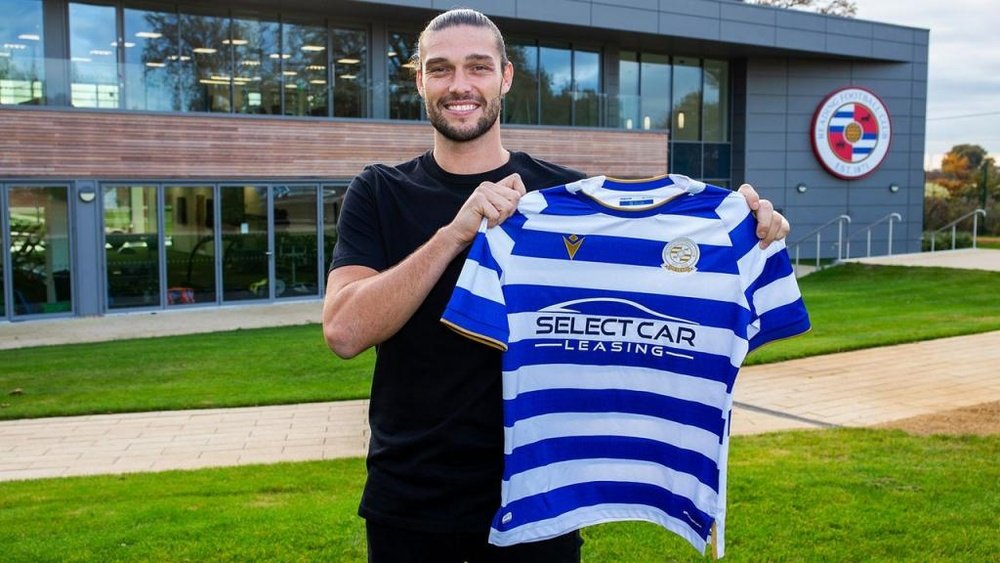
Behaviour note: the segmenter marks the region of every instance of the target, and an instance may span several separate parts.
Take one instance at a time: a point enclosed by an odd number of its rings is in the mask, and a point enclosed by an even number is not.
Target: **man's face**
[[[502,64],[494,36],[487,27],[456,26],[425,34],[421,47],[421,66],[417,74],[417,87],[424,100],[428,116],[435,129],[448,139],[458,142],[471,141],[488,132],[497,123],[501,108],[502,96],[509,90],[513,66]]]

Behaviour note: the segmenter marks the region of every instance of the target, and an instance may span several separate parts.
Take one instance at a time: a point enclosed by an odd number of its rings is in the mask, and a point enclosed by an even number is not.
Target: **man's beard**
[[[439,101],[437,105],[433,105],[429,102],[425,103],[427,113],[432,126],[447,139],[456,142],[464,142],[476,139],[488,132],[496,123],[500,113],[502,104],[500,95],[486,103],[482,97],[447,97]],[[458,129],[450,124],[438,106],[454,101],[461,101],[470,100],[477,102],[484,108],[482,117],[476,122],[474,127],[465,129]]]

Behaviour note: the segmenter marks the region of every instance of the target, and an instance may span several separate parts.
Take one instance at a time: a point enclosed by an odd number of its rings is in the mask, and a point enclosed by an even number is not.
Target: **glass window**
[[[705,143],[703,146],[703,178],[708,180],[717,179],[726,179],[730,178],[731,172],[731,146],[727,143]]]
[[[42,0],[0,0],[0,11],[3,15],[0,19],[0,104],[28,104],[39,105],[44,103],[44,46]]]
[[[574,85],[574,125],[583,126],[597,127],[600,123],[600,56],[598,52],[575,50],[573,59]]]
[[[267,186],[226,186],[221,188],[221,223],[223,300],[227,301],[269,299],[268,275],[269,267],[268,257]]]
[[[671,69],[669,57],[665,55],[642,53],[641,58],[640,73],[641,123],[640,128],[645,129],[655,129],[664,130],[669,129],[671,78]]]
[[[273,197],[275,256],[275,297],[283,298],[290,297],[315,296],[319,295],[317,229],[317,190],[315,186],[273,186]]]
[[[621,51],[619,61],[619,82],[618,115],[619,121],[618,126],[627,129],[632,129],[643,126],[639,109],[640,66],[637,53],[630,51]]]
[[[328,268],[331,264],[334,249],[337,239],[337,225],[342,204],[346,190],[346,186],[328,186],[323,186],[323,229],[325,266]]]
[[[367,33],[359,30],[333,29],[332,34],[332,56],[334,67],[334,117],[368,117],[367,103],[368,81]]]
[[[327,90],[327,33],[325,27],[321,27],[291,24],[282,25],[282,36],[283,56],[287,54],[283,65],[285,104],[285,114],[300,116],[328,116]]]
[[[729,140],[729,82],[728,61],[706,60],[704,68],[704,140],[720,142]]]
[[[671,173],[681,174],[697,179],[702,178],[702,145],[699,143],[671,143],[670,146]]]
[[[65,312],[72,311],[71,294],[71,266],[67,187],[11,187],[8,192],[8,217],[11,245],[11,273],[14,315],[26,315]]]
[[[215,278],[215,228],[213,188],[209,186],[185,186],[181,187],[166,187],[164,191],[164,225],[167,286],[167,306],[216,302]]]
[[[234,70],[233,75],[235,111],[239,113],[281,115],[281,72],[282,56],[279,48],[280,26],[276,21],[241,19],[233,19],[233,35],[231,42],[234,54]]]
[[[700,140],[702,83],[702,70],[698,59],[675,58],[674,67],[673,114],[671,136],[671,140]]]
[[[532,44],[525,44],[509,43],[507,46],[508,56],[514,68],[514,75],[512,85],[504,100],[503,123],[532,124],[538,124],[538,47]]]
[[[70,3],[69,8],[69,21],[71,68],[71,105],[75,107],[100,108],[119,108],[118,67],[118,45],[115,7],[111,6],[103,6],[75,3]],[[123,45],[126,50],[135,48],[137,44],[129,38]]]
[[[414,54],[418,35],[414,33],[394,32],[389,34],[388,49],[387,54],[389,98],[389,119],[398,119],[417,120],[421,119],[421,101],[415,83],[415,77],[416,63],[411,63],[410,57]]]
[[[155,186],[110,186],[103,189],[105,247],[105,260],[107,271],[108,307],[112,309],[160,305],[158,218]]]
[[[541,106],[540,111],[541,123],[549,125],[571,125],[572,77],[572,51],[568,49],[562,49],[550,47],[540,47],[540,56],[539,77]]]
[[[227,112],[231,111],[230,96],[230,86],[232,74],[231,62],[229,19],[225,17],[181,13],[180,18],[180,45],[177,63],[181,103],[181,111],[206,112]]]
[[[178,19],[176,13],[128,9],[124,9],[124,36],[126,44],[133,43],[134,47],[125,49],[126,108],[132,110],[175,111],[181,107],[177,85],[178,74],[190,65],[191,59],[189,55],[179,56],[178,51]]]

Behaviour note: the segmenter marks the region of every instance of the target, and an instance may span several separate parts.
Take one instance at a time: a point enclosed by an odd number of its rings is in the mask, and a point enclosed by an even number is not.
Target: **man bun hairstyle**
[[[506,66],[509,61],[506,51],[505,41],[498,27],[484,13],[468,8],[455,8],[442,13],[431,20],[420,34],[411,61],[418,69],[421,65],[421,46],[425,35],[430,32],[435,32],[454,27],[465,26],[487,28],[493,33],[497,49],[500,54],[502,66]]]

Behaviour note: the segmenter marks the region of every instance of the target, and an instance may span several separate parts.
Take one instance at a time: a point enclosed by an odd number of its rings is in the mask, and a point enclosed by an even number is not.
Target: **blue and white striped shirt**
[[[755,234],[756,223],[742,195],[676,175],[632,182],[596,177],[527,194],[507,222],[478,233],[442,321],[468,336],[503,349],[505,455],[501,505],[492,523],[490,543],[505,545],[546,539],[596,523],[624,520],[652,521],[680,535],[703,552],[714,524],[718,553],[723,554],[726,466],[733,383],[747,353],[764,343],[808,331],[809,322],[784,245],[779,241],[762,250]]]

